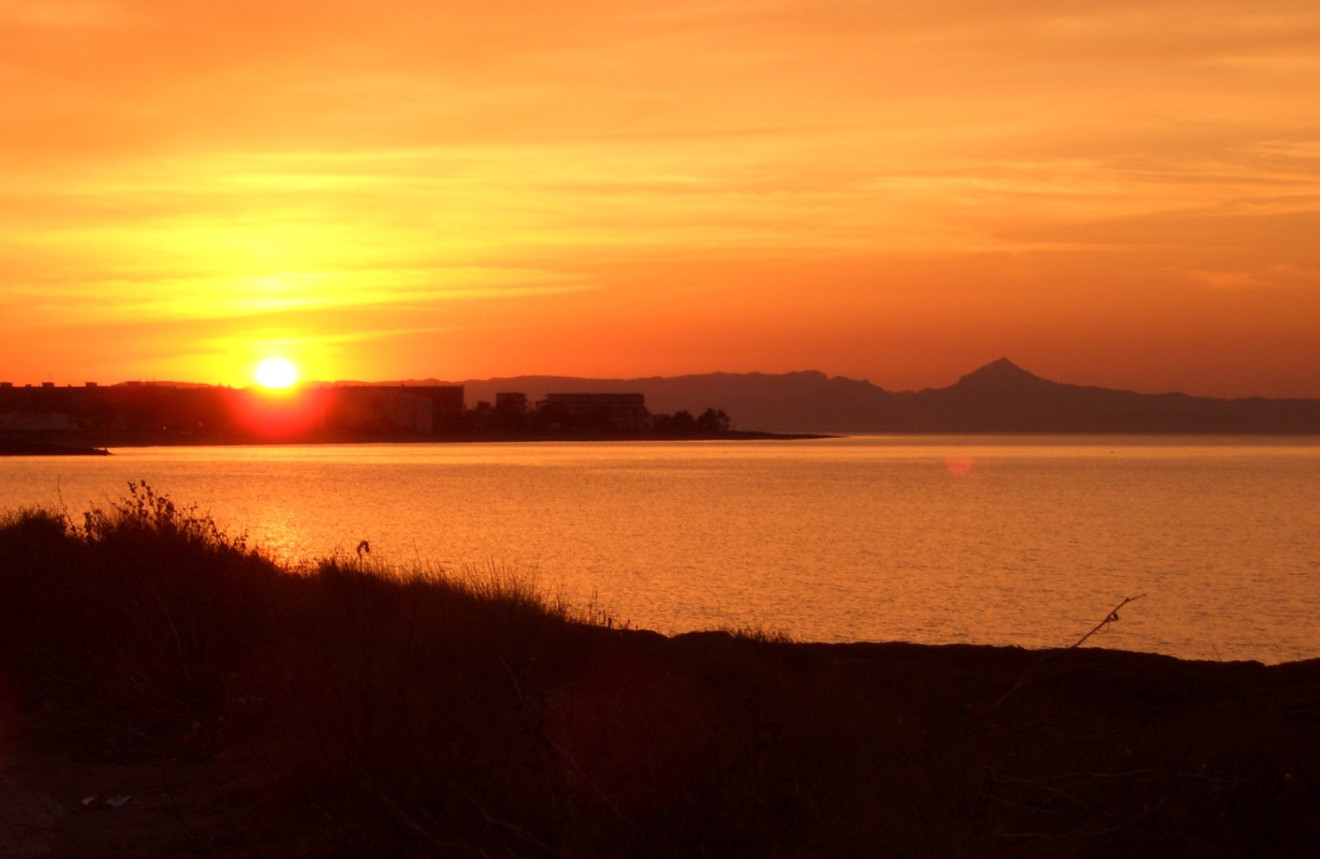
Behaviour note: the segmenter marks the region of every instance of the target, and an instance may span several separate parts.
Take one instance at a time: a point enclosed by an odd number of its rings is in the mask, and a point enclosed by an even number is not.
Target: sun
[[[290,360],[278,357],[265,359],[258,364],[255,371],[255,380],[261,386],[267,388],[280,389],[292,387],[298,380],[298,369]]]

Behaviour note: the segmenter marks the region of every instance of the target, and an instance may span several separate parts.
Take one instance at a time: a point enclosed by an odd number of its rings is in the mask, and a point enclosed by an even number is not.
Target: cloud
[[[1314,288],[1320,285],[1320,269],[1308,269],[1288,264],[1277,264],[1254,269],[1238,270],[1221,270],[1175,269],[1173,273],[1202,288],[1214,291],[1235,291],[1292,288]]]
[[[858,318],[895,295],[925,321],[958,315],[939,305],[954,270],[988,294],[1010,295],[1047,274],[1088,308],[1110,307],[1115,320],[1144,309],[1127,285],[1311,289],[1320,179],[1313,91],[1320,72],[1320,9],[1314,2],[1017,0],[810,0],[676,0],[672,3],[500,0],[482,4],[340,0],[310,6],[288,0],[13,2],[0,2],[0,135],[6,147],[0,190],[0,337],[100,324],[131,332],[135,320],[208,322],[224,328],[277,313],[379,313],[378,331],[405,329],[392,312],[432,313],[462,304],[476,350],[482,333],[547,312],[588,316],[600,327],[607,307],[634,333],[672,305],[671,328],[710,312],[701,302],[726,285],[720,319],[763,318],[777,349]],[[818,290],[773,321],[758,288],[783,297],[793,288],[763,275],[788,270]],[[864,257],[945,260],[837,279],[837,271]],[[689,359],[664,347],[656,334],[655,369]],[[882,368],[849,366],[848,373],[883,377]]]

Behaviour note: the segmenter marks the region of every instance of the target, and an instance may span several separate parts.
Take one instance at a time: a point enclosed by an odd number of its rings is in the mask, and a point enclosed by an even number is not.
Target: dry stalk
[[[1002,705],[1025,686],[1042,666],[1060,654],[1078,648],[1092,637],[1120,619],[1118,612],[1127,605],[1146,596],[1145,593],[1130,597],[1126,597],[1108,613],[1104,619],[1070,646],[1061,650],[1050,651],[1027,670],[1009,690],[987,709],[992,710]]]

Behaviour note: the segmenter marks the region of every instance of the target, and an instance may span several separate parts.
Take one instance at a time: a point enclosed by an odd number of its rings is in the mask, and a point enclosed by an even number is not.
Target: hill
[[[637,392],[644,394],[651,411],[673,412],[683,408],[697,413],[709,406],[727,411],[739,428],[780,432],[880,432],[1203,433],[1320,433],[1320,399],[1212,398],[1176,393],[1150,394],[1054,382],[1033,374],[1002,358],[960,378],[951,386],[914,392],[891,392],[865,381],[806,371],[782,374],[728,373],[625,379],[598,379],[552,376],[524,376],[446,383],[464,385],[468,402],[493,401],[499,391],[522,391],[532,400],[557,391]]]

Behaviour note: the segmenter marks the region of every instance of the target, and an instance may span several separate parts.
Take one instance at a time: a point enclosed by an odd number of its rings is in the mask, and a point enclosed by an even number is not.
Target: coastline
[[[1224,439],[1228,438],[1293,440],[1320,437],[1316,432],[1263,431],[1245,432],[1211,431],[1194,432],[990,431],[969,433],[948,431],[840,432],[806,432],[739,430],[681,433],[653,431],[612,432],[606,431],[476,431],[464,430],[421,435],[413,433],[325,433],[293,436],[183,435],[179,434],[62,432],[58,433],[23,433],[23,438],[0,438],[0,456],[113,456],[111,448],[389,444],[551,443],[558,442],[660,442],[781,441],[822,440],[877,435],[899,438],[943,437],[1031,438],[1035,437],[1076,438]]]
[[[30,434],[22,440],[0,439],[0,455],[109,455],[111,448],[260,445],[406,444],[483,443],[672,441],[677,442],[728,441],[785,441],[826,439],[840,436],[820,433],[784,433],[756,431],[729,430],[723,431],[681,433],[650,431],[624,432],[585,431],[458,431],[421,435],[410,433],[326,433],[292,436],[189,435],[134,433],[112,434],[79,432]]]
[[[106,456],[111,455],[106,446],[86,446],[65,444],[47,441],[4,439],[0,439],[0,457],[7,456]]]

